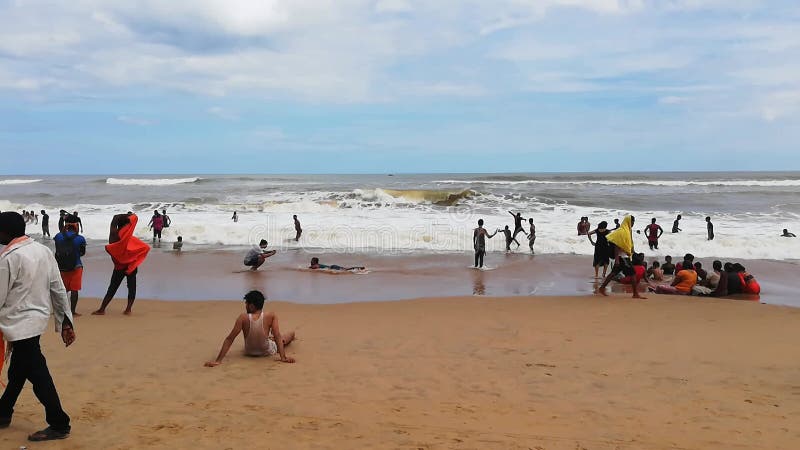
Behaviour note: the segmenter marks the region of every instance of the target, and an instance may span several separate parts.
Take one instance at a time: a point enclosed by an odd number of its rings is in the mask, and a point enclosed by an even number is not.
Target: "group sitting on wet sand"
[[[613,267],[597,290],[597,294],[608,295],[605,290],[608,284],[613,281],[631,285],[634,298],[643,298],[639,293],[639,284],[644,282],[646,289],[657,294],[690,295],[721,297],[740,294],[760,295],[760,286],[754,277],[739,263],[723,263],[717,260],[713,262],[713,273],[709,274],[702,266],[701,262],[695,262],[693,254],[686,254],[681,264],[673,265],[671,256],[667,256],[664,265],[655,260],[649,270],[643,253],[635,253],[632,232],[635,221],[634,216],[625,216],[619,229],[609,232],[605,228],[605,223],[601,223],[601,231],[596,230],[590,233],[598,236],[598,242],[593,242],[596,248],[595,259],[595,273],[600,265],[604,265],[604,276],[607,263],[602,254],[598,255],[597,248],[601,245],[607,245],[608,255],[613,255]],[[656,284],[667,280],[667,276],[672,278],[670,283]]]

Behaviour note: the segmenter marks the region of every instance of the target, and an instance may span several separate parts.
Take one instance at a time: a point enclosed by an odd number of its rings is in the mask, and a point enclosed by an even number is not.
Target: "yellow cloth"
[[[616,246],[629,256],[631,256],[633,252],[634,244],[633,246],[631,223],[632,221],[631,216],[625,216],[619,228],[613,231],[607,235],[607,241],[614,244]]]

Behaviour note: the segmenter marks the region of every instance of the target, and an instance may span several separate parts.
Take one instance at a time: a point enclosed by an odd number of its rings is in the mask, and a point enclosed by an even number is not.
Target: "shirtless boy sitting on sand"
[[[207,367],[214,367],[220,365],[239,333],[243,331],[245,342],[244,348],[246,356],[273,356],[277,353],[280,357],[280,361],[288,363],[295,363],[294,359],[286,356],[285,349],[295,338],[295,332],[288,332],[285,336],[280,333],[277,315],[273,312],[263,312],[265,297],[260,291],[254,290],[249,292],[244,296],[246,313],[239,315],[231,331],[224,341],[217,357],[214,361],[209,361],[203,364]]]

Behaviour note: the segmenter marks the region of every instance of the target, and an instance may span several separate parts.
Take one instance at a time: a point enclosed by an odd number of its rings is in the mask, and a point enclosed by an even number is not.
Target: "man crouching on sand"
[[[246,355],[259,357],[279,354],[281,362],[294,363],[294,359],[286,356],[285,349],[295,338],[295,332],[288,332],[284,337],[280,333],[277,316],[272,312],[263,312],[265,297],[260,291],[254,290],[249,292],[244,296],[246,313],[241,315],[237,318],[233,328],[224,341],[216,360],[204,363],[206,367],[215,367],[221,363],[239,333],[243,331],[245,342],[244,350]]]

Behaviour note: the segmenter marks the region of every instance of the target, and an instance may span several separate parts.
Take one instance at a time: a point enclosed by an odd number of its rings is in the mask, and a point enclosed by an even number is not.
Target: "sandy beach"
[[[798,309],[747,302],[650,296],[645,302],[622,297],[446,298],[330,305],[268,304],[281,318],[283,329],[298,329],[298,340],[288,352],[298,360],[294,365],[243,356],[241,336],[222,366],[205,369],[203,362],[213,358],[243,304],[236,301],[184,302],[138,301],[132,317],[122,316],[123,300],[115,300],[105,317],[84,316],[77,319],[78,341],[66,350],[53,332],[43,338],[43,348],[66,409],[73,417],[73,434],[67,441],[35,446],[25,442],[25,435],[43,426],[43,412],[28,385],[20,398],[12,426],[0,435],[3,448],[137,449],[142,448],[236,448],[614,449],[790,449],[800,444],[800,387]],[[96,306],[97,300],[82,300],[82,311]]]

